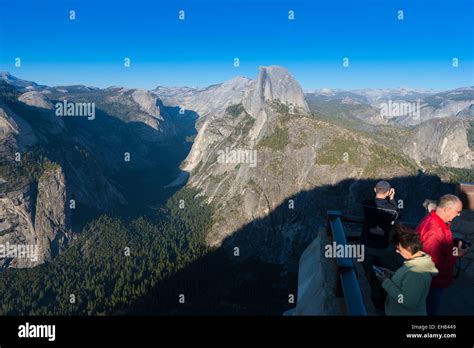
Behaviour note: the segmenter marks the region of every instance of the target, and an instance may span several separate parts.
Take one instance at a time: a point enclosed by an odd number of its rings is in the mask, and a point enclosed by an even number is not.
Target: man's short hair
[[[380,194],[388,193],[391,188],[390,184],[386,181],[383,180],[378,182],[377,183],[375,186],[376,193],[382,193]]]
[[[391,242],[396,246],[399,244],[404,248],[409,250],[413,255],[417,252],[422,249],[422,243],[420,239],[418,234],[414,230],[407,226],[402,224],[396,224],[393,230],[394,232],[391,238]]]
[[[461,203],[461,200],[455,195],[451,194],[448,194],[444,195],[439,199],[438,204],[437,206],[440,208],[454,207],[458,202]]]

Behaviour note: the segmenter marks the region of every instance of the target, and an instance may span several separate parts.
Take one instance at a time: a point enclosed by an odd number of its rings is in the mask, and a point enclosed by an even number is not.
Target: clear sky
[[[0,0],[0,70],[6,70],[18,77],[48,85],[81,84],[105,87],[112,85],[147,88],[162,86],[205,86],[224,81],[238,75],[254,78],[260,65],[280,65],[288,68],[305,89],[322,88],[345,88],[404,87],[444,89],[474,85],[474,26],[474,0],[198,0]],[[125,57],[131,58],[131,68],[123,67]],[[69,10],[76,10],[76,20],[69,20]],[[349,58],[349,68],[342,68],[343,57]],[[453,57],[459,58],[459,68],[452,68]],[[185,10],[185,21],[179,21],[179,10]],[[398,10],[404,10],[404,20],[397,20]],[[240,68],[233,67],[235,57],[240,58]],[[17,57],[21,59],[21,68],[13,66]],[[294,10],[294,20],[287,19],[289,10]]]

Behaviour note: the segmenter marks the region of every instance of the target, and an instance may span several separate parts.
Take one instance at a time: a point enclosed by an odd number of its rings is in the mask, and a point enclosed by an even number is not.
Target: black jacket
[[[382,199],[374,198],[374,199],[363,201],[364,221],[364,225],[360,241],[368,247],[379,249],[386,249],[390,244],[390,238],[391,228],[395,220],[399,218],[399,211],[394,200]]]

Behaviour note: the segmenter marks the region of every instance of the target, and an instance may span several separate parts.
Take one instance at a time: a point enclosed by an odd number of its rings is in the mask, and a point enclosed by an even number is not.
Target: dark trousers
[[[442,297],[444,290],[443,288],[435,288],[431,287],[426,300],[427,310],[427,314],[430,316],[437,315],[439,311],[440,306]]]
[[[379,310],[385,310],[385,302],[387,297],[387,293],[376,276],[372,267],[377,266],[386,268],[395,271],[401,266],[403,262],[400,256],[396,253],[394,249],[376,250],[370,248],[366,248],[365,253],[365,259],[363,263],[363,267],[371,290],[371,299],[375,307]]]

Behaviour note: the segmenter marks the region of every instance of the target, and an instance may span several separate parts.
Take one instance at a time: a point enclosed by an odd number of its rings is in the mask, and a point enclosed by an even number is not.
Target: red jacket
[[[457,259],[454,255],[453,250],[453,242],[452,233],[450,229],[450,224],[446,224],[433,210],[431,213],[422,220],[416,229],[416,231],[419,235],[423,246],[423,251],[430,255],[439,272],[432,280],[431,287],[438,288],[445,288],[452,284],[454,280],[453,276],[454,272],[454,267]]]

